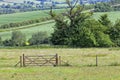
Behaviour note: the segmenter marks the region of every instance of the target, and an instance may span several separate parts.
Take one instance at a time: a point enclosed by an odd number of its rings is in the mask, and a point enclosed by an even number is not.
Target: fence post
[[[58,66],[58,54],[56,54],[56,66]]]
[[[25,67],[25,55],[23,53],[23,67]]]
[[[22,61],[22,56],[20,56],[20,67],[22,67],[23,66]]]
[[[96,54],[96,66],[98,66],[98,56]]]

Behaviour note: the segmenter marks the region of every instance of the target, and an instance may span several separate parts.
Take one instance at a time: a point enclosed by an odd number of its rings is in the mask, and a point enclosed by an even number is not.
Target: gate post
[[[98,56],[96,54],[96,66],[98,66]]]
[[[59,65],[61,65],[61,56],[59,56]]]
[[[22,67],[23,66],[22,61],[22,56],[20,56],[20,67]]]
[[[56,66],[58,66],[58,54],[56,54]]]
[[[23,67],[25,67],[25,55],[23,53]]]

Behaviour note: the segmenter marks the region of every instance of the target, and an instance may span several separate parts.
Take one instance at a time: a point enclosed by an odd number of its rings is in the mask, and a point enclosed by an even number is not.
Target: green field
[[[19,22],[20,22],[28,20],[42,18],[47,16],[49,15],[45,12],[47,11],[34,11],[32,12],[17,13],[11,14],[0,15],[0,25],[3,24],[9,23],[14,22],[12,23]]]
[[[11,34],[11,32],[15,30],[19,30],[23,32],[27,37],[27,39],[29,39],[33,33],[40,31],[46,31],[48,34],[49,35],[53,32],[54,22],[53,23],[49,23],[49,20],[47,24],[47,21],[44,25],[42,24],[41,26],[41,23],[34,24],[26,26],[23,26],[19,28],[17,28],[6,30],[2,30],[1,28],[0,36],[1,36],[3,40],[8,39],[10,38]],[[49,11],[34,11],[32,12],[17,13],[12,14],[2,15],[0,15],[0,24],[3,24],[13,22],[19,22],[32,19],[40,18],[40,17],[42,18],[48,16],[47,12]],[[110,12],[98,13],[94,13],[93,17],[97,19],[101,16],[100,15],[104,14],[108,14],[109,18],[112,22],[114,22],[118,19],[120,19],[119,14],[120,16],[120,12],[119,11],[117,12]],[[55,10],[57,13],[61,11],[59,10]],[[31,27],[28,27],[29,26]]]
[[[42,11],[38,11],[24,12],[18,13],[8,14],[0,15],[0,25],[10,23],[20,22],[24,21],[37,19],[42,18],[49,17],[48,12],[49,14],[49,10],[40,10]],[[65,9],[54,9],[54,12],[59,13]]]
[[[119,50],[115,49],[109,49],[105,48],[101,49],[93,48],[89,48],[91,49],[1,49],[0,52],[0,80],[120,80],[120,53],[120,48]],[[47,54],[54,54],[58,53],[58,55],[60,55],[63,61],[68,61],[68,63],[72,66],[62,66],[54,67],[50,66],[36,67],[35,66],[22,68],[18,67],[14,67],[14,66],[19,60],[19,56],[23,54],[23,53],[26,55],[30,55]],[[95,64],[95,56],[98,55],[98,67],[94,66]]]

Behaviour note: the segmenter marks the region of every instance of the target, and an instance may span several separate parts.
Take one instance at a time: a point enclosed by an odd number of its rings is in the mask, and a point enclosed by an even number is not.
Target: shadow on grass
[[[107,66],[120,66],[120,63],[116,62],[114,62],[109,65]]]

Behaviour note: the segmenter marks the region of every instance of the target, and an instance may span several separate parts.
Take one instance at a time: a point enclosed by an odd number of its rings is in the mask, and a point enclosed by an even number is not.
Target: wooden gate
[[[21,67],[32,66],[57,66],[58,64],[58,55],[57,54],[53,55],[28,55],[22,54],[24,55],[20,56],[20,61],[19,62]]]

